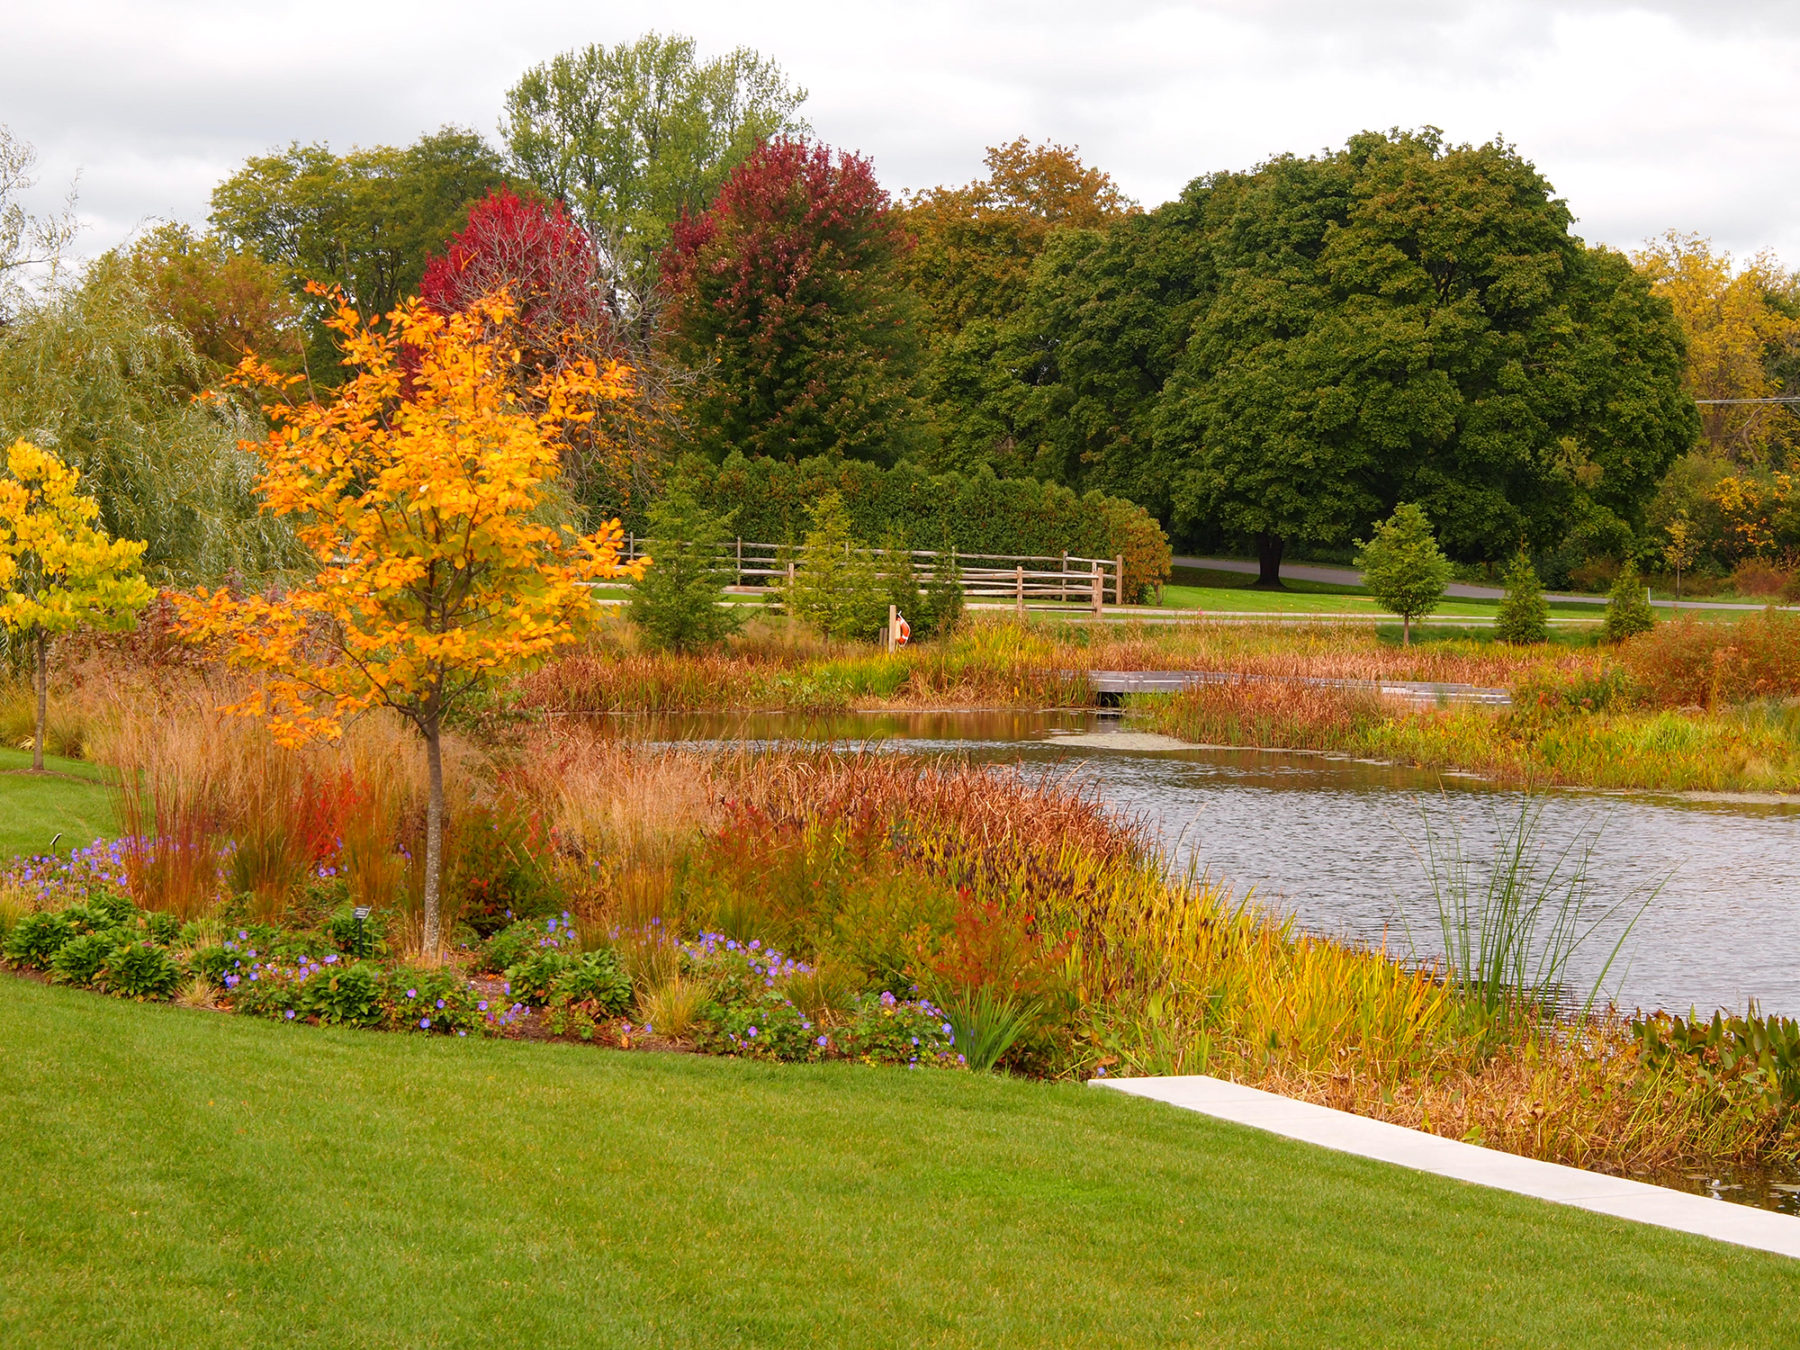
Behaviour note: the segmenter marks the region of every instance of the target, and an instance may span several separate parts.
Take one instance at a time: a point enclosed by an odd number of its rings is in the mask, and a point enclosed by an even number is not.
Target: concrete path
[[[1800,1218],[1501,1152],[1370,1119],[1205,1076],[1094,1079],[1090,1084],[1150,1099],[1327,1148],[1472,1183],[1800,1259]]]
[[[1284,562],[1280,568],[1282,578],[1349,586],[1362,586],[1362,574],[1352,568],[1322,564],[1293,564]],[[1237,559],[1178,556],[1172,559],[1173,565],[1256,576],[1261,571],[1257,562]],[[1447,597],[1463,599],[1499,599],[1504,593],[1503,588],[1469,583],[1452,582],[1446,589]],[[1757,604],[1683,600],[1678,608],[1755,611],[1765,607]],[[1546,601],[1582,604],[1605,605],[1608,599],[1604,596],[1546,593]],[[1653,600],[1653,606],[1666,608],[1676,608],[1673,600]]]

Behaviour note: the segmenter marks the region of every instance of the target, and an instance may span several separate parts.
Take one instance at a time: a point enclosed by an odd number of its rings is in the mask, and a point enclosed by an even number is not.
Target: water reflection
[[[867,745],[914,753],[945,753],[1072,774],[1116,809],[1141,819],[1183,864],[1191,861],[1237,891],[1290,914],[1309,931],[1433,957],[1442,956],[1437,912],[1423,858],[1428,828],[1441,841],[1457,835],[1467,856],[1480,865],[1519,816],[1523,796],[1467,777],[1445,776],[1344,758],[1235,749],[1141,750],[1107,734],[1121,725],[1087,712],[752,714],[604,720],[617,733],[669,741],[769,744],[797,740]],[[1597,912],[1622,898],[1655,892],[1606,982],[1622,1009],[1740,1010],[1754,997],[1766,1012],[1800,1014],[1800,808],[1629,794],[1555,792],[1543,797],[1537,843],[1553,856],[1593,835],[1590,878]],[[1571,961],[1568,984],[1582,995],[1601,972],[1630,904]]]

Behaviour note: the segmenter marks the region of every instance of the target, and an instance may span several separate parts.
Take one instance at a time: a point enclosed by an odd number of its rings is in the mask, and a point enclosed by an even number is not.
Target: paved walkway
[[[1351,568],[1324,564],[1293,564],[1283,562],[1280,571],[1283,578],[1357,587],[1363,584],[1361,573]],[[1256,576],[1260,570],[1258,562],[1237,559],[1178,556],[1172,559],[1173,565]],[[1453,582],[1446,587],[1446,596],[1462,599],[1499,599],[1504,593],[1503,588],[1469,583]],[[1745,603],[1683,600],[1679,608],[1755,611],[1765,606]],[[1568,603],[1605,605],[1608,599],[1604,596],[1546,593],[1545,600]],[[1675,608],[1673,600],[1653,600],[1656,607]]]
[[[1370,1119],[1205,1076],[1093,1079],[1091,1084],[1150,1099],[1327,1148],[1472,1183],[1800,1259],[1800,1218],[1501,1152]]]

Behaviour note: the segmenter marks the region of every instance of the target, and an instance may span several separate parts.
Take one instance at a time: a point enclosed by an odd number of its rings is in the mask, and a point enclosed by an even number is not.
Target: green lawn
[[[1253,576],[1205,569],[1177,567],[1163,591],[1163,607],[1223,612],[1338,613],[1385,613],[1363,588],[1294,579],[1284,580],[1285,591],[1255,590]],[[1444,599],[1435,613],[1434,621],[1449,617],[1496,617],[1498,600]],[[1564,601],[1548,603],[1551,616],[1599,623],[1605,611],[1601,605]],[[1695,610],[1694,617],[1713,620],[1743,618],[1743,612]],[[1659,618],[1669,618],[1668,611],[1658,611]]]
[[[138,1006],[0,978],[0,1321],[7,1344],[50,1346],[953,1346],[1765,1346],[1792,1342],[1800,1263],[1361,1161],[1090,1088],[838,1066],[776,1067],[686,1056],[310,1030],[161,1006]]]
[[[113,803],[98,766],[47,755],[45,775],[27,774],[31,758],[28,751],[0,748],[0,866],[16,855],[44,853],[60,831],[59,853],[86,846],[96,838],[116,832]]]

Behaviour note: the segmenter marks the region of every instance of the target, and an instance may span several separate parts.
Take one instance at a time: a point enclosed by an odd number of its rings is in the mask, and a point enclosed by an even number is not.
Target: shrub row
[[[707,509],[730,516],[734,535],[755,542],[799,544],[810,527],[809,509],[828,492],[841,494],[856,538],[872,545],[894,537],[915,549],[955,548],[959,552],[1053,557],[1063,554],[1100,559],[1124,558],[1127,596],[1136,599],[1168,578],[1172,551],[1163,527],[1138,504],[1092,491],[1082,496],[1063,486],[1031,479],[998,478],[986,467],[973,474],[933,475],[909,463],[886,469],[867,462],[816,457],[798,461],[749,458],[735,452],[716,468],[694,460],[684,461],[679,480]],[[628,526],[643,534],[646,519],[626,513]]]

